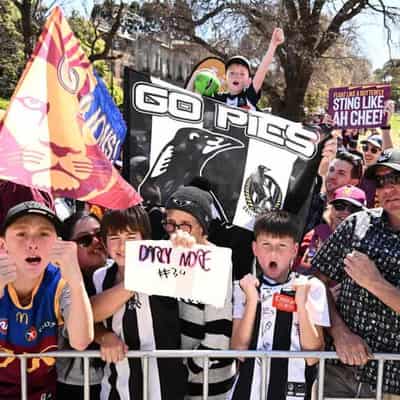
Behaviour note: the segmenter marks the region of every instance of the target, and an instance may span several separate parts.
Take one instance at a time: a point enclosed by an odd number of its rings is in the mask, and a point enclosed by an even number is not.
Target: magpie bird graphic
[[[162,196],[162,204],[181,186],[188,183],[196,176],[201,176],[204,169],[208,161],[215,157],[218,153],[234,149],[243,148],[244,144],[239,140],[235,138],[203,129],[190,127],[186,127],[178,130],[172,140],[166,144],[158,156],[155,162],[138,187],[139,192],[144,192],[145,185],[156,186],[160,189]]]
[[[270,210],[275,207],[280,207],[282,200],[282,193],[278,183],[267,173],[272,170],[264,165],[259,165],[255,171],[246,180],[245,190],[247,193],[247,198],[253,209],[258,213],[266,210]]]

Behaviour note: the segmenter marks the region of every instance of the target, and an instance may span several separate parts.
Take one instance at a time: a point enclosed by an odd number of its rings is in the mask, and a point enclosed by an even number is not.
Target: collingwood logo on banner
[[[281,189],[277,183],[272,177],[268,175],[269,168],[264,165],[259,165],[256,170],[246,179],[244,191],[245,193],[245,198],[247,209],[244,211],[255,213],[253,214],[258,214],[264,211],[268,211],[274,209],[280,209],[282,205],[282,201],[283,197]]]
[[[24,312],[17,312],[16,315],[16,320],[19,324],[23,324],[27,325],[29,321],[28,314]]]

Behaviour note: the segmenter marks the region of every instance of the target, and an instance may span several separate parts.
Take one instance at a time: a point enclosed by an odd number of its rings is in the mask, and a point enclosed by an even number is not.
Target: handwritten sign
[[[391,89],[390,85],[361,85],[363,86],[333,88],[329,90],[328,112],[332,117],[336,126],[343,128],[372,128],[381,126],[386,124],[384,112],[385,103],[390,97],[390,93]]]
[[[201,303],[213,305],[217,307],[223,307],[231,277],[231,249],[213,246],[204,246],[196,245],[191,248],[173,247],[170,241],[148,241],[130,241],[126,243],[125,285],[127,289],[153,295],[160,295],[193,300]]]

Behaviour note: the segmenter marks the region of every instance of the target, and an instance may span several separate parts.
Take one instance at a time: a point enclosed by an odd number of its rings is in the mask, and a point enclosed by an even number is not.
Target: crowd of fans
[[[127,350],[283,350],[290,351],[335,349],[340,360],[326,364],[325,396],[340,398],[372,397],[376,395],[377,367],[373,352],[400,353],[400,239],[400,150],[392,148],[390,127],[385,125],[380,132],[366,133],[363,140],[351,132],[331,131],[331,138],[325,144],[305,228],[300,229],[296,216],[282,210],[271,210],[258,217],[252,234],[239,228],[228,227],[215,218],[209,182],[199,179],[173,193],[162,207],[139,205],[126,210],[102,210],[66,199],[55,201],[48,193],[1,181],[0,222],[1,229],[0,272],[0,350],[9,356],[0,360],[0,398],[20,399],[20,363],[12,353],[39,353],[59,349],[100,349],[101,359],[91,360],[90,369],[90,399],[141,399],[143,395],[143,371],[141,359],[127,358]],[[174,246],[226,246],[232,248],[233,280],[229,282],[224,306],[220,308],[191,301],[133,292],[124,288],[126,240],[170,238]],[[27,369],[28,397],[33,400],[83,398],[83,358],[57,359],[42,357],[29,360]],[[195,357],[187,359],[171,358],[149,360],[149,399],[154,400],[201,399],[203,392],[203,360]],[[257,359],[211,359],[207,382],[209,399],[259,399],[262,385],[261,364]],[[272,359],[266,382],[268,400],[313,398],[318,359]],[[250,66],[244,57],[235,57],[227,62],[228,94],[220,99],[232,105],[250,107],[256,104],[261,86],[276,47],[283,41],[283,33],[276,29],[265,57],[250,86]],[[400,362],[386,361],[383,370],[383,399],[400,399]]]

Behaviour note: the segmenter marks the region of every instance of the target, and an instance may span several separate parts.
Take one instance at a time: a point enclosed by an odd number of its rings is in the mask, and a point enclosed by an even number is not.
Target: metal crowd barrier
[[[267,352],[259,351],[236,351],[176,350],[157,350],[155,351],[130,351],[126,354],[128,358],[142,358],[143,362],[143,400],[149,400],[148,373],[149,363],[149,358],[203,358],[204,362],[203,400],[208,400],[208,384],[209,362],[209,358],[259,358],[262,362],[262,380],[260,396],[261,400],[266,400],[266,384],[267,374],[272,358],[319,358],[318,387],[318,400],[339,400],[332,398],[325,398],[323,397],[325,364],[326,359],[337,359],[338,357],[335,352],[314,352],[310,351],[304,352],[274,351]],[[100,358],[100,351],[58,351],[56,352],[21,354],[0,353],[0,357],[6,358],[11,356],[20,359],[21,379],[21,400],[28,400],[27,393],[27,359],[32,358],[54,357],[55,358],[84,358],[84,400],[90,400],[89,375],[89,358]],[[378,371],[376,393],[375,400],[382,400],[383,372],[384,362],[387,360],[393,360],[400,361],[400,354],[384,353],[375,353],[374,358],[378,363]],[[341,398],[340,400],[352,400]]]

